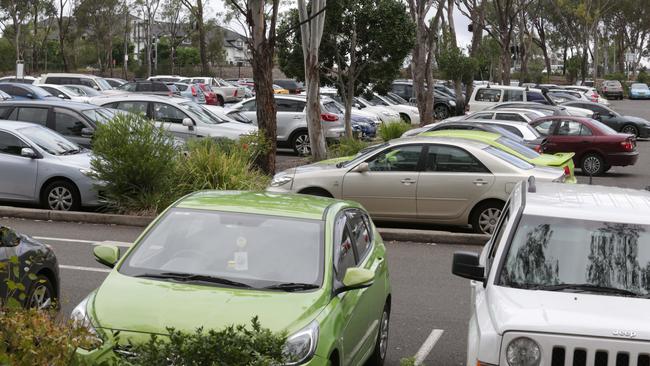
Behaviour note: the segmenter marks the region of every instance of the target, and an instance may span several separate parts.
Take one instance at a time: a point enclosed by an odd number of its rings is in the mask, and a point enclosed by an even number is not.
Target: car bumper
[[[344,136],[345,136],[345,128],[343,127],[332,127],[334,128],[329,128],[325,130],[325,135],[326,139],[330,139],[337,140]]]
[[[75,182],[79,191],[81,200],[81,205],[86,207],[93,206],[101,206],[104,202],[100,198],[99,192],[102,190],[105,185],[105,183],[100,182],[88,179],[88,180],[79,181]]]
[[[639,130],[639,137],[643,138],[647,138],[650,137],[650,125],[646,126],[642,126]]]
[[[623,92],[621,91],[609,91],[601,93],[606,97],[612,97],[610,96],[619,97],[623,98]]]
[[[607,155],[607,164],[613,166],[626,166],[633,165],[637,162],[639,155],[638,150],[633,152],[617,153]]]

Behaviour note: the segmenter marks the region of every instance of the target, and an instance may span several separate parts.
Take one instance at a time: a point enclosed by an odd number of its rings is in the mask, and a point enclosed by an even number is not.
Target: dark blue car
[[[14,100],[38,100],[59,99],[55,96],[54,96],[45,90],[37,86],[33,85],[24,84],[18,83],[0,83],[0,90],[8,94],[14,98]]]
[[[363,139],[371,139],[375,137],[377,128],[375,122],[368,118],[364,116],[357,115],[353,113],[351,115],[351,124],[353,131],[358,131]]]

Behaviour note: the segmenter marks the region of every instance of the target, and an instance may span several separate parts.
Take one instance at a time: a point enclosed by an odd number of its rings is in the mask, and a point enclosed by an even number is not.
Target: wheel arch
[[[505,205],[505,201],[503,199],[497,198],[486,198],[476,203],[472,208],[467,218],[467,224],[471,224],[472,219],[474,215],[475,215],[478,208],[479,207],[484,204],[489,203],[497,203],[501,205]]]
[[[45,189],[48,185],[56,181],[65,181],[69,183],[73,186],[76,191],[77,195],[81,195],[79,189],[77,185],[74,181],[67,177],[63,176],[52,176],[43,182],[39,188],[38,195],[38,202],[42,204]]]
[[[299,190],[297,193],[301,194],[305,194],[325,197],[334,198],[334,197],[330,191],[324,188],[316,186],[309,186],[311,187],[306,187]],[[320,195],[317,193],[321,193],[325,195]]]
[[[59,283],[57,282],[57,278],[55,274],[50,268],[44,267],[43,267],[35,274],[37,275],[41,275],[47,278],[50,282],[51,283],[55,293],[56,298],[58,301],[60,292]]]

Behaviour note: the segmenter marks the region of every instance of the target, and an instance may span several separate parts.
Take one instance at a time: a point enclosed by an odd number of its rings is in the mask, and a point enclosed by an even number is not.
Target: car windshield
[[[503,161],[520,169],[527,170],[535,168],[533,165],[515,156],[497,148],[489,146],[483,150]]]
[[[631,89],[647,90],[649,89],[647,84],[640,83],[636,83],[631,85]]]
[[[371,106],[376,106],[377,104],[362,97],[358,97],[355,99],[357,99],[363,104],[365,104]]]
[[[184,110],[189,112],[199,120],[203,123],[210,124],[216,124],[224,122],[223,120],[212,114],[208,112],[199,105],[193,102],[184,102],[177,105]]]
[[[242,113],[238,111],[232,111],[227,113],[227,116],[232,119],[238,122],[243,123],[252,124],[252,120],[247,117]]]
[[[95,80],[102,90],[109,90],[113,89],[112,87],[105,79],[101,78],[100,78],[95,79]]]
[[[78,91],[67,86],[60,86],[65,92],[72,96],[79,97],[84,95],[78,92]]]
[[[36,145],[50,154],[55,155],[68,155],[77,153],[81,151],[80,147],[57,133],[46,128],[36,126],[31,127],[26,127],[17,130],[21,133]]]
[[[213,119],[215,121],[211,123],[218,123],[231,122],[229,117],[213,110],[208,107],[205,105],[199,105],[201,109]]]
[[[387,98],[381,98],[377,96],[373,96],[372,101],[374,105],[386,106],[390,106],[394,103]]]
[[[324,108],[327,112],[335,114],[344,114],[344,106],[333,100],[328,102],[323,103]]]
[[[129,255],[118,271],[123,274],[133,276],[160,275],[166,273],[189,273],[193,275],[216,277],[245,284],[256,289],[282,283],[297,283],[321,286],[324,266],[324,230],[323,221],[254,214],[174,208],[166,213]]]
[[[341,162],[336,165],[339,167],[345,167],[350,166],[359,162],[365,159],[370,155],[376,151],[388,146],[388,143],[383,143],[381,144],[372,145],[361,150],[350,160]]]
[[[559,285],[581,285],[630,291],[641,296],[650,296],[650,225],[604,222],[529,215],[523,215],[519,226],[512,240],[499,275],[498,281],[502,286],[540,289],[551,286],[562,289]]]
[[[505,137],[499,137],[496,141],[501,144],[513,150],[523,156],[529,159],[534,159],[540,157],[540,154],[533,150],[517,142],[512,140]]]
[[[96,123],[101,123],[103,124],[108,122],[116,116],[114,112],[106,108],[97,108],[95,109],[90,109],[81,111],[81,113]]]
[[[408,101],[398,95],[393,93],[390,93],[385,96],[385,97],[390,99],[397,104],[408,104]]]
[[[43,98],[48,97],[52,97],[53,95],[44,89],[39,87],[34,87],[30,89],[28,89],[28,92],[32,93],[37,96]]]

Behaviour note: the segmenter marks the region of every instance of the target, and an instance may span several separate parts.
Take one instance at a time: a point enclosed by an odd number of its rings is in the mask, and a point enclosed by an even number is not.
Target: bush
[[[204,331],[201,327],[193,333],[185,333],[169,328],[169,337],[162,338],[152,335],[148,343],[132,344],[130,351],[135,355],[122,361],[122,365],[138,366],[159,365],[212,365],[253,366],[281,365],[288,361],[283,352],[283,348],[286,338],[284,334],[274,334],[270,330],[262,328],[258,320],[253,318],[251,330],[244,325],[231,326],[219,331],[214,330]]]
[[[142,211],[146,213],[154,213],[165,207],[173,201],[170,192],[177,159],[177,151],[170,135],[163,129],[158,127],[141,115],[129,114],[120,114],[108,123],[98,126],[93,142],[93,151],[95,155],[91,163],[97,179],[106,182],[106,186],[102,189],[109,205],[123,212]]]
[[[332,158],[345,157],[355,155],[360,151],[370,145],[368,143],[359,139],[351,138],[342,138],[341,140],[334,144],[330,146],[329,151],[329,157]]]
[[[650,76],[645,69],[642,69],[638,74],[637,78],[637,82],[642,83],[646,83],[646,84],[650,82]]]
[[[403,123],[400,121],[389,121],[381,124],[378,130],[378,133],[382,140],[386,142],[393,139],[401,137],[402,134],[410,129],[410,125]]]

